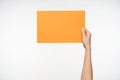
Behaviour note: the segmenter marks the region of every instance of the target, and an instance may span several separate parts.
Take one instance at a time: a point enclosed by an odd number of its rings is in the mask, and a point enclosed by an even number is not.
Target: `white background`
[[[36,43],[36,32],[37,28],[36,23],[36,11],[39,10],[85,10],[86,12],[86,27],[91,31],[92,35],[92,58],[93,64],[94,80],[120,80],[120,1],[118,0],[0,0],[0,80],[80,80],[80,77],[83,63],[84,53],[84,49],[81,43],[55,43],[41,44]]]

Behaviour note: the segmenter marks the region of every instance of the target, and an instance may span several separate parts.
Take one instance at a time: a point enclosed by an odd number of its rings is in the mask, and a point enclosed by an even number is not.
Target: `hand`
[[[91,34],[86,28],[82,28],[82,42],[84,46],[85,49],[87,50],[91,48]]]

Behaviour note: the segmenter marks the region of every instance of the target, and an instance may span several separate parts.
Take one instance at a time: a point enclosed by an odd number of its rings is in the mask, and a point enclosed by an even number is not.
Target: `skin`
[[[93,72],[92,67],[91,54],[91,33],[85,28],[83,28],[82,31],[82,41],[85,51],[84,62],[81,76],[81,80],[93,80]]]

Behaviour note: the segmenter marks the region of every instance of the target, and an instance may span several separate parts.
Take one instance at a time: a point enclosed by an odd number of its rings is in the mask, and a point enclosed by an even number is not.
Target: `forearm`
[[[81,78],[81,80],[93,80],[93,76],[92,67],[91,54],[91,48],[88,48],[86,49],[85,50],[84,62],[83,67]]]

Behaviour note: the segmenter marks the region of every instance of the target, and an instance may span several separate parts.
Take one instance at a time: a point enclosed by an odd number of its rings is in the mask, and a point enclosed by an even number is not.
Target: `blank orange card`
[[[83,26],[84,28],[85,24],[85,11],[37,11],[37,42],[40,43],[72,43],[81,42],[82,40],[81,30]]]

